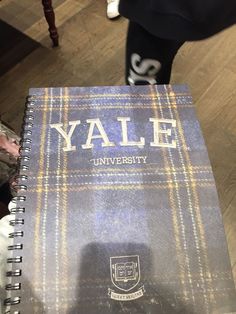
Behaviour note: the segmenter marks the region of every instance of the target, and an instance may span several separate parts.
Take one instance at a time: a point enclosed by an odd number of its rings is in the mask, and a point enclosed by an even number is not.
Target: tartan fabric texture
[[[11,307],[11,311],[16,309],[23,313],[107,314],[112,313],[215,313],[224,314],[236,311],[234,287],[223,226],[213,177],[206,149],[187,86],[159,86],[63,88],[30,89],[33,105],[30,113],[34,118],[28,137],[32,140],[29,160],[21,163],[29,166],[27,170],[20,172],[27,175],[27,191],[20,191],[19,195],[27,197],[24,201],[18,201],[17,206],[25,207],[25,213],[17,214],[17,218],[24,218],[24,225],[15,226],[15,230],[24,230],[23,251],[14,251],[13,255],[22,257],[23,263],[13,265],[13,269],[22,269],[22,277],[12,279],[12,283],[21,281],[21,291],[10,291],[8,297],[21,296],[21,303]],[[56,123],[68,135],[71,130],[70,144],[55,127]],[[158,120],[159,134],[154,129],[154,122],[149,118]],[[100,127],[96,122],[92,130],[92,119],[101,122]],[[160,146],[151,145],[155,137]],[[20,243],[22,239],[16,238],[14,243]],[[91,142],[87,142],[91,130]],[[121,145],[128,141],[129,145]]]

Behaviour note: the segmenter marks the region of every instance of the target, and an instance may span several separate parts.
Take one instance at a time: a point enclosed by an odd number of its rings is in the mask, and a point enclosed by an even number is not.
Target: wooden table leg
[[[52,5],[52,0],[42,0],[42,3],[46,20],[47,20],[49,26],[49,30],[50,36],[53,42],[53,46],[55,47],[59,45],[58,38],[59,37],[58,34],[57,29],[55,25],[55,16],[54,11]]]

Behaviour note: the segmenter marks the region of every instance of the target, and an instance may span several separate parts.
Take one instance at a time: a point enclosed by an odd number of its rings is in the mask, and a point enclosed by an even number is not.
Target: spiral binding
[[[31,147],[32,139],[30,138],[32,135],[33,122],[34,118],[33,114],[34,110],[33,108],[35,104],[33,96],[29,95],[26,99],[26,108],[25,112],[23,134],[21,134],[22,139],[20,143],[21,144],[19,162],[19,174],[16,179],[20,183],[15,185],[14,188],[18,193],[27,190],[27,184],[28,176],[24,173],[30,168],[27,164],[31,158],[27,154],[31,151]],[[23,249],[23,244],[20,242],[24,235],[23,231],[16,230],[9,234],[9,238],[16,238],[18,241],[12,245],[7,246],[9,251],[13,251],[20,252],[18,256],[11,257],[7,259],[7,263],[14,265],[18,268],[6,272],[6,277],[17,278],[22,275],[22,271],[20,267],[19,267],[23,260],[23,258],[20,253]],[[17,214],[17,218],[10,220],[9,223],[12,226],[19,226],[24,225],[24,218],[23,216],[25,212],[24,202],[26,201],[26,196],[18,194],[12,201],[15,205],[14,207],[10,209],[10,214]],[[9,297],[4,300],[4,304],[7,308],[4,314],[11,314],[12,312],[9,308],[9,306],[14,306],[13,314],[20,314],[20,311],[14,308],[21,302],[21,298],[19,294],[19,296]],[[4,287],[8,291],[21,291],[21,282],[15,282],[13,283],[9,283]]]

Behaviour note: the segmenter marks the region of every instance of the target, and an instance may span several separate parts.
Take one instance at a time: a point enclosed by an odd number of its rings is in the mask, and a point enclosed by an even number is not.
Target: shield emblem
[[[135,286],[137,286],[140,280],[140,267],[139,256],[137,255],[132,255],[130,256],[122,256],[110,257],[110,268],[111,280],[114,286],[115,286],[119,289],[124,291],[128,291],[132,290]]]

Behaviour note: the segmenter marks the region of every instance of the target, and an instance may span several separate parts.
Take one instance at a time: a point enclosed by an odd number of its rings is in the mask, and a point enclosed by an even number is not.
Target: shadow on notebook
[[[83,249],[79,274],[76,299],[76,304],[68,314],[105,314],[112,313],[116,314],[121,313],[139,314],[143,313],[186,313],[191,314],[191,310],[185,310],[181,304],[177,299],[174,291],[166,291],[162,284],[158,284],[158,280],[153,272],[152,261],[152,254],[149,248],[145,244],[131,243],[90,243]]]

